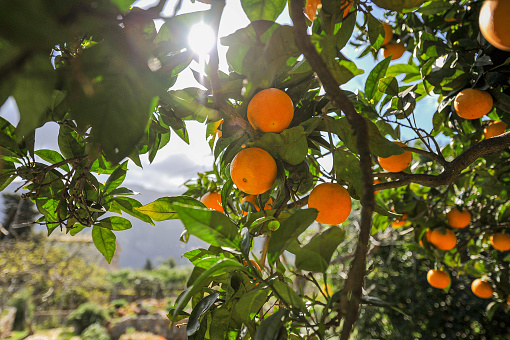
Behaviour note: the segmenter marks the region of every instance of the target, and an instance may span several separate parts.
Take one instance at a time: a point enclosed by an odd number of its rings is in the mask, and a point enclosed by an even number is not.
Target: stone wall
[[[170,327],[170,321],[164,313],[161,312],[150,315],[127,316],[114,323],[109,326],[109,332],[112,340],[118,340],[122,334],[126,333],[127,329],[132,328],[138,331],[147,332],[162,336],[169,340],[185,340],[187,339],[185,326],[179,328],[174,325],[171,329]]]
[[[6,307],[8,308],[3,309],[8,311],[4,316],[0,318],[0,339],[5,339],[10,336],[14,322],[16,313],[16,308],[12,307]],[[0,309],[0,314],[1,316],[2,312]]]

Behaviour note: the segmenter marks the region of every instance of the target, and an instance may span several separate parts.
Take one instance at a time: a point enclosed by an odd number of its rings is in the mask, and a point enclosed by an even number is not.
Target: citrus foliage
[[[132,223],[120,216],[103,217],[105,213],[127,213],[148,223],[179,218],[186,228],[183,242],[192,234],[211,246],[184,254],[195,267],[169,318],[175,321],[188,317],[187,334],[192,339],[237,338],[240,334],[256,339],[301,338],[306,333],[322,339],[341,330],[341,338],[347,339],[359,314],[359,303],[371,298],[362,294],[370,236],[377,240],[394,221],[406,221],[395,232],[412,233],[417,244],[421,241],[426,258],[460,277],[483,278],[494,291],[492,308],[503,307],[510,292],[508,254],[491,248],[490,235],[506,230],[510,222],[508,166],[510,139],[509,133],[482,139],[490,120],[510,123],[509,53],[493,47],[480,35],[479,20],[481,1],[348,1],[290,1],[293,26],[276,24],[287,1],[240,1],[251,24],[219,40],[227,48],[228,73],[218,71],[218,57],[214,51],[204,75],[194,74],[201,86],[172,90],[178,74],[187,68],[195,55],[187,43],[187,33],[192,24],[203,21],[217,29],[224,3],[214,0],[209,10],[165,17],[161,13],[165,1],[149,9],[131,8],[125,0],[97,1],[77,0],[58,7],[45,0],[35,0],[28,6],[5,0],[0,5],[0,102],[13,95],[22,116],[17,127],[1,119],[2,190],[18,176],[25,180],[26,196],[34,200],[50,233],[58,226],[73,234],[90,227],[95,244],[109,262],[115,251],[115,232],[129,229]],[[208,124],[207,135],[216,161],[210,174],[202,175],[183,196],[161,198],[145,206],[129,196],[134,192],[121,186],[130,164],[141,166],[140,154],[152,161],[173,133],[188,143],[187,119]],[[306,236],[319,211],[305,207],[311,190],[322,182],[332,182],[346,189],[355,206],[343,227],[320,228],[311,238]],[[269,87],[283,91],[291,101],[294,113],[286,111],[284,128],[266,129],[251,119],[250,102]],[[48,122],[59,123],[59,150],[34,150],[34,130]],[[335,292],[329,292],[330,261],[339,249],[354,251],[343,276],[337,277]],[[451,230],[445,213],[455,206],[473,216],[466,228]],[[271,209],[244,214],[240,201],[248,194],[256,195],[259,208],[271,198]],[[359,238],[344,246],[345,231],[360,215]],[[340,86],[366,73],[364,86],[354,92],[338,90]],[[208,209],[198,199],[208,192],[217,192],[214,210]],[[464,91],[484,94],[468,105],[457,104]],[[360,59],[371,54],[377,61],[373,69],[362,70]],[[347,44],[362,51],[351,61],[345,54]],[[421,101],[434,110],[430,118],[417,108]],[[401,167],[388,169],[383,160],[395,157]],[[464,115],[471,105],[484,107],[476,116]],[[264,155],[253,159],[242,156],[259,149]],[[261,254],[253,251],[256,238],[264,244]],[[388,30],[381,22],[387,19],[393,33],[388,43]],[[433,121],[430,130],[421,125],[426,119]],[[165,20],[158,31],[153,19]],[[109,176],[103,184],[97,179],[100,174]],[[383,45],[388,56],[377,57]],[[238,159],[249,159],[239,167]],[[322,161],[330,158],[331,168]]]

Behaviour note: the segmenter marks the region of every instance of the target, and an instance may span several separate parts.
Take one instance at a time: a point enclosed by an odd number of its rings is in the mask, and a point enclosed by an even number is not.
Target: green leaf
[[[161,221],[175,219],[179,218],[177,212],[174,207],[174,203],[181,203],[189,206],[206,207],[203,203],[191,197],[187,196],[178,196],[174,197],[165,197],[159,198],[155,201],[143,206],[134,208],[135,210],[140,212],[148,216],[155,221]]]
[[[92,233],[92,238],[94,243],[96,247],[104,256],[108,263],[110,264],[116,249],[116,237],[114,233],[109,229],[98,226],[93,226]]]
[[[126,176],[127,166],[127,161],[125,161],[125,162],[118,166],[111,175],[110,175],[105,183],[103,191],[106,194],[119,187],[123,182]]]
[[[308,153],[308,145],[305,132],[303,126],[297,126],[292,128],[284,130],[281,134],[282,139],[283,143],[279,149],[278,154],[282,160],[292,165],[297,165],[304,161]]]
[[[186,229],[189,233],[210,244],[219,247],[224,246],[239,249],[240,240],[239,229],[225,214],[205,208],[201,208],[192,206],[186,206],[178,203],[173,205]]]
[[[262,308],[266,301],[270,291],[266,289],[262,290],[252,290],[243,295],[235,306],[234,311],[245,324],[249,323],[258,312]]]
[[[361,172],[359,160],[356,156],[349,152],[345,151],[341,149],[336,149],[334,155],[334,168],[337,174],[337,177],[345,181],[354,186],[354,189],[360,198],[362,194],[362,189]]]
[[[42,159],[50,163],[51,164],[56,164],[60,162],[64,161],[64,159],[62,155],[56,151],[47,149],[41,149],[35,151],[35,154],[41,158]],[[64,164],[59,167],[66,171],[70,171],[68,164]]]
[[[136,209],[139,208],[143,205],[138,201],[129,197],[114,197],[113,202],[119,206],[121,210],[129,214],[130,215],[139,219],[154,226],[155,225],[151,218],[145,214]]]
[[[276,260],[297,237],[308,228],[317,216],[318,212],[314,209],[302,209],[292,214],[289,218],[282,222],[279,228],[271,234],[271,236],[268,247],[267,259],[270,263],[274,263]]]
[[[393,97],[398,95],[399,91],[399,88],[397,79],[393,77],[386,77],[388,78],[383,78],[379,80],[378,89],[381,92]]]
[[[84,155],[84,148],[77,140],[75,131],[69,127],[65,125],[61,125],[59,131],[58,138],[58,142],[59,148],[63,156],[68,159]]]
[[[114,217],[108,217],[103,219],[99,221],[98,226],[111,230],[117,231],[126,230],[132,228],[132,225],[130,221],[124,218],[116,216],[112,216]]]
[[[283,326],[283,320],[287,314],[287,309],[282,308],[262,321],[260,325],[257,327],[257,331],[254,340],[277,340],[279,336],[281,330]]]
[[[356,15],[350,15],[343,21],[342,21],[340,29],[339,29],[335,35],[336,37],[336,48],[339,50],[343,49],[351,37],[355,26],[356,20]]]
[[[378,86],[379,80],[385,76],[388,67],[391,60],[391,56],[386,58],[380,62],[373,68],[368,77],[365,84],[365,96],[367,100],[373,99],[378,91]]]
[[[55,80],[55,73],[48,58],[45,54],[37,54],[30,59],[25,64],[22,71],[16,79],[16,84],[12,94],[14,97],[20,113],[20,120],[17,127],[19,136],[22,138],[28,135],[38,127],[42,126],[46,120],[46,111],[51,102],[52,98]]]
[[[385,31],[383,26],[379,20],[377,19],[370,13],[369,15],[368,22],[368,35],[370,43],[375,50],[377,50],[380,48],[385,37]]]
[[[214,266],[204,271],[195,279],[193,283],[183,294],[178,297],[174,311],[173,315],[174,319],[179,313],[187,304],[191,298],[207,284],[209,283],[212,277],[224,274],[230,272],[234,270],[241,270],[246,271],[245,267],[237,261],[229,259],[225,259],[216,263]]]
[[[295,264],[298,269],[314,272],[325,272],[329,266],[331,258],[338,246],[345,238],[345,230],[341,229],[338,227],[331,227],[325,231],[314,236],[307,245],[304,246],[296,253]]]
[[[309,315],[309,313],[303,300],[288,284],[282,281],[274,280],[271,285],[285,303],[293,307],[298,308],[302,312]]]
[[[252,21],[262,20],[275,21],[285,8],[287,1],[285,0],[241,0],[241,5],[248,18]]]
[[[199,330],[200,326],[200,320],[201,316],[207,312],[211,308],[218,298],[220,294],[218,293],[214,293],[205,297],[201,300],[198,303],[192,311],[189,318],[186,328],[186,333],[188,337],[194,334]]]

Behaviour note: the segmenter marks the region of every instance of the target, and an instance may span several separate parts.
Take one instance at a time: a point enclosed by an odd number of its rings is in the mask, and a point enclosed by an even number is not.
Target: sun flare
[[[214,32],[212,28],[205,23],[201,22],[191,27],[188,38],[188,42],[192,50],[196,53],[200,55],[207,54],[213,47],[216,42],[216,37]]]

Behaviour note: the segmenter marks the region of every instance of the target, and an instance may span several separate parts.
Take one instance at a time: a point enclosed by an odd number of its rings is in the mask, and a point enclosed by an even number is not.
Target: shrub
[[[108,332],[107,329],[100,324],[98,323],[94,323],[86,328],[81,335],[81,339],[84,340],[110,340],[110,337]]]
[[[80,334],[89,326],[95,323],[103,324],[107,319],[108,317],[105,311],[98,306],[92,303],[86,303],[81,305],[73,312],[69,316],[67,320],[67,324],[73,326],[76,334]]]
[[[31,293],[27,290],[21,290],[13,296],[10,302],[10,306],[17,308],[16,309],[16,313],[14,322],[13,326],[13,330],[20,331],[24,330],[26,325],[26,317],[32,314],[34,307],[32,300]]]

